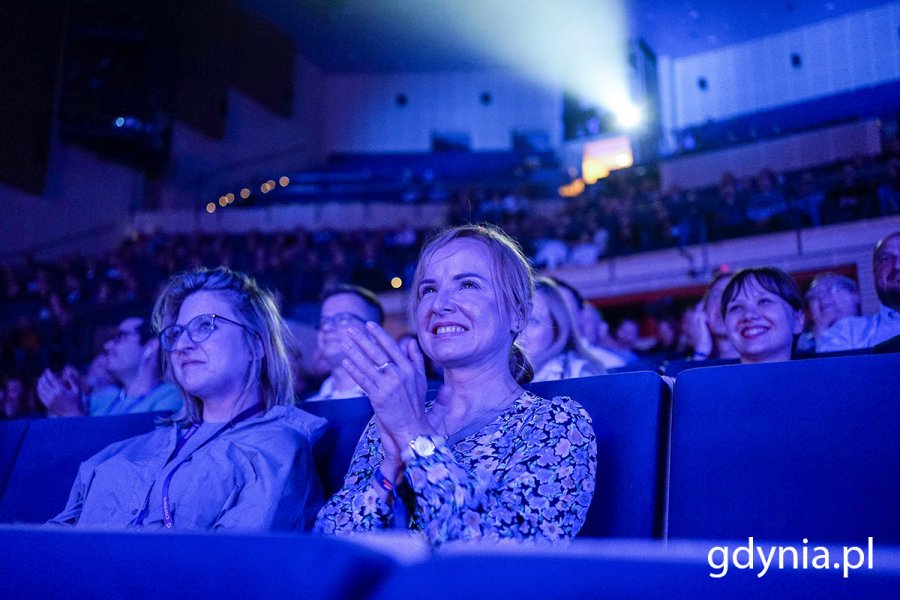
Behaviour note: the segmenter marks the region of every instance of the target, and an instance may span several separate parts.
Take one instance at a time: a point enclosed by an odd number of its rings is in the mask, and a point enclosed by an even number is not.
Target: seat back
[[[135,414],[106,417],[82,417],[34,420],[29,423],[13,465],[0,504],[0,522],[15,522],[34,523],[43,522],[56,515],[64,508],[80,463],[111,443],[150,431],[161,413],[139,413]]]
[[[740,365],[693,369],[682,373],[675,383],[669,487],[668,532],[669,538],[759,538],[860,543],[870,535],[883,544],[900,544],[900,404],[900,354],[815,359],[758,365]]]
[[[527,387],[542,397],[568,396],[579,402],[592,417],[598,444],[597,482],[594,497],[586,522],[579,535],[583,537],[661,537],[663,528],[670,405],[669,388],[658,374],[648,372],[635,372],[535,383]]]
[[[779,570],[777,563],[765,571],[757,555],[751,568],[738,569],[734,563],[746,564],[748,559],[739,553],[733,541],[685,542],[680,543],[643,540],[576,540],[567,547],[553,550],[522,547],[488,548],[484,546],[458,547],[427,560],[395,569],[370,600],[385,600],[419,597],[425,589],[429,600],[459,600],[509,598],[520,600],[544,600],[548,598],[590,599],[594,600],[631,598],[668,600],[674,598],[706,599],[739,598],[894,598],[900,585],[900,549],[877,547],[870,555],[874,558],[873,569],[855,553],[851,554],[846,579],[842,569],[793,568],[789,561]],[[830,560],[843,559],[843,547],[828,547]],[[725,549],[733,563],[722,563]],[[861,540],[861,551],[868,552],[866,540]]]
[[[72,530],[66,527],[16,528],[0,526],[0,542],[4,550],[4,568],[0,583],[0,598],[126,598],[130,600],[165,598],[291,598],[340,600],[367,598],[374,587],[397,567],[395,561],[385,555],[339,539],[300,535],[194,534],[162,535]]]
[[[325,498],[330,497],[343,486],[343,481],[351,462],[352,457],[362,433],[374,413],[367,397],[307,402],[300,405],[303,410],[327,420],[326,429],[314,449],[316,468],[322,484]]]
[[[662,535],[667,439],[669,424],[669,390],[659,375],[647,371],[531,384],[527,387],[542,397],[569,396],[581,403],[592,417],[598,440],[598,474],[595,497],[580,535],[587,537],[611,536],[624,537],[658,537]],[[328,420],[328,426],[316,449],[316,464],[327,497],[340,488],[362,431],[373,413],[366,397],[306,403],[302,405],[305,410]]]
[[[0,499],[5,492],[4,491],[29,425],[31,420],[23,419],[18,420],[0,421]]]
[[[663,374],[672,378],[676,378],[682,372],[690,369],[707,367],[724,365],[739,364],[739,359],[719,359],[693,360],[684,359],[669,361],[663,364],[661,370]]]

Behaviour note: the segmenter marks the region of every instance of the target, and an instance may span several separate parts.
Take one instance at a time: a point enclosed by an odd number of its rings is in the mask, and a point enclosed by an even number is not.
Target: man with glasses
[[[317,354],[329,365],[329,375],[318,392],[305,400],[310,401],[357,397],[365,395],[361,388],[355,383],[341,365],[344,357],[340,334],[341,330],[354,328],[362,330],[366,321],[373,321],[383,326],[384,311],[376,295],[368,289],[353,285],[339,285],[328,289],[323,293],[321,310],[317,333]]]
[[[106,416],[144,412],[175,411],[181,408],[182,400],[176,388],[162,380],[159,339],[153,334],[149,323],[145,318],[129,317],[122,321],[115,332],[103,346],[107,371],[116,384],[114,393],[84,394],[84,387],[76,370],[68,366],[59,374],[46,369],[39,379],[37,388],[39,398],[52,416]]]
[[[847,276],[832,272],[826,272],[816,276],[811,283],[805,297],[807,302],[810,324],[807,330],[800,337],[797,343],[797,351],[804,352],[815,352],[817,342],[822,335],[839,320],[845,317],[860,315],[860,298],[856,282]]]

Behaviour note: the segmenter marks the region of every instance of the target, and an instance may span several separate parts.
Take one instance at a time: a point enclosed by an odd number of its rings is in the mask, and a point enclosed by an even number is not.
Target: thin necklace
[[[504,410],[509,404],[513,400],[521,396],[522,392],[517,390],[507,397],[500,403],[483,410],[478,413],[473,417],[467,420],[458,428],[451,432],[447,432],[446,425],[444,428],[445,433],[443,435],[445,442],[449,442],[451,438],[470,425],[477,422],[482,417],[492,411],[499,410]],[[442,420],[442,425],[445,425],[443,419]]]

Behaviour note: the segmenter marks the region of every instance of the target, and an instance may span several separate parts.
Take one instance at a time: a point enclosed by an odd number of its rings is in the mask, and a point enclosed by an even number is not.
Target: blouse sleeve
[[[416,514],[429,541],[435,545],[452,540],[469,540],[481,538],[555,541],[574,537],[583,524],[593,495],[596,471],[596,440],[590,418],[580,405],[568,398],[555,398],[527,414],[526,421],[518,427],[506,431],[489,446],[476,446],[475,450],[483,453],[484,462],[472,472],[456,461],[450,449],[442,446],[430,457],[414,459],[407,463],[407,478],[416,494]],[[496,466],[490,454],[501,453],[509,458],[500,466]]]
[[[393,511],[390,505],[380,498],[374,487],[372,476],[375,470],[383,460],[383,453],[379,436],[373,419],[368,424],[362,435],[354,453],[343,487],[328,500],[317,515],[314,531],[327,534],[366,531],[389,528],[392,524]]]

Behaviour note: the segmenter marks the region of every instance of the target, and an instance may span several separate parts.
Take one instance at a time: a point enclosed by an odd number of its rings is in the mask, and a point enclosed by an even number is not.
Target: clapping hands
[[[47,368],[37,381],[37,394],[41,402],[47,409],[48,413],[54,416],[81,416],[85,413],[82,405],[83,387],[80,375],[73,367],[67,365],[58,375]]]
[[[426,416],[425,401],[427,389],[424,358],[415,340],[408,340],[402,347],[381,327],[373,322],[367,322],[364,329],[351,328],[341,332],[345,358],[342,365],[354,381],[364,390],[372,405],[381,436],[385,454],[385,469],[399,472],[402,466],[401,451],[415,436],[436,433]]]

